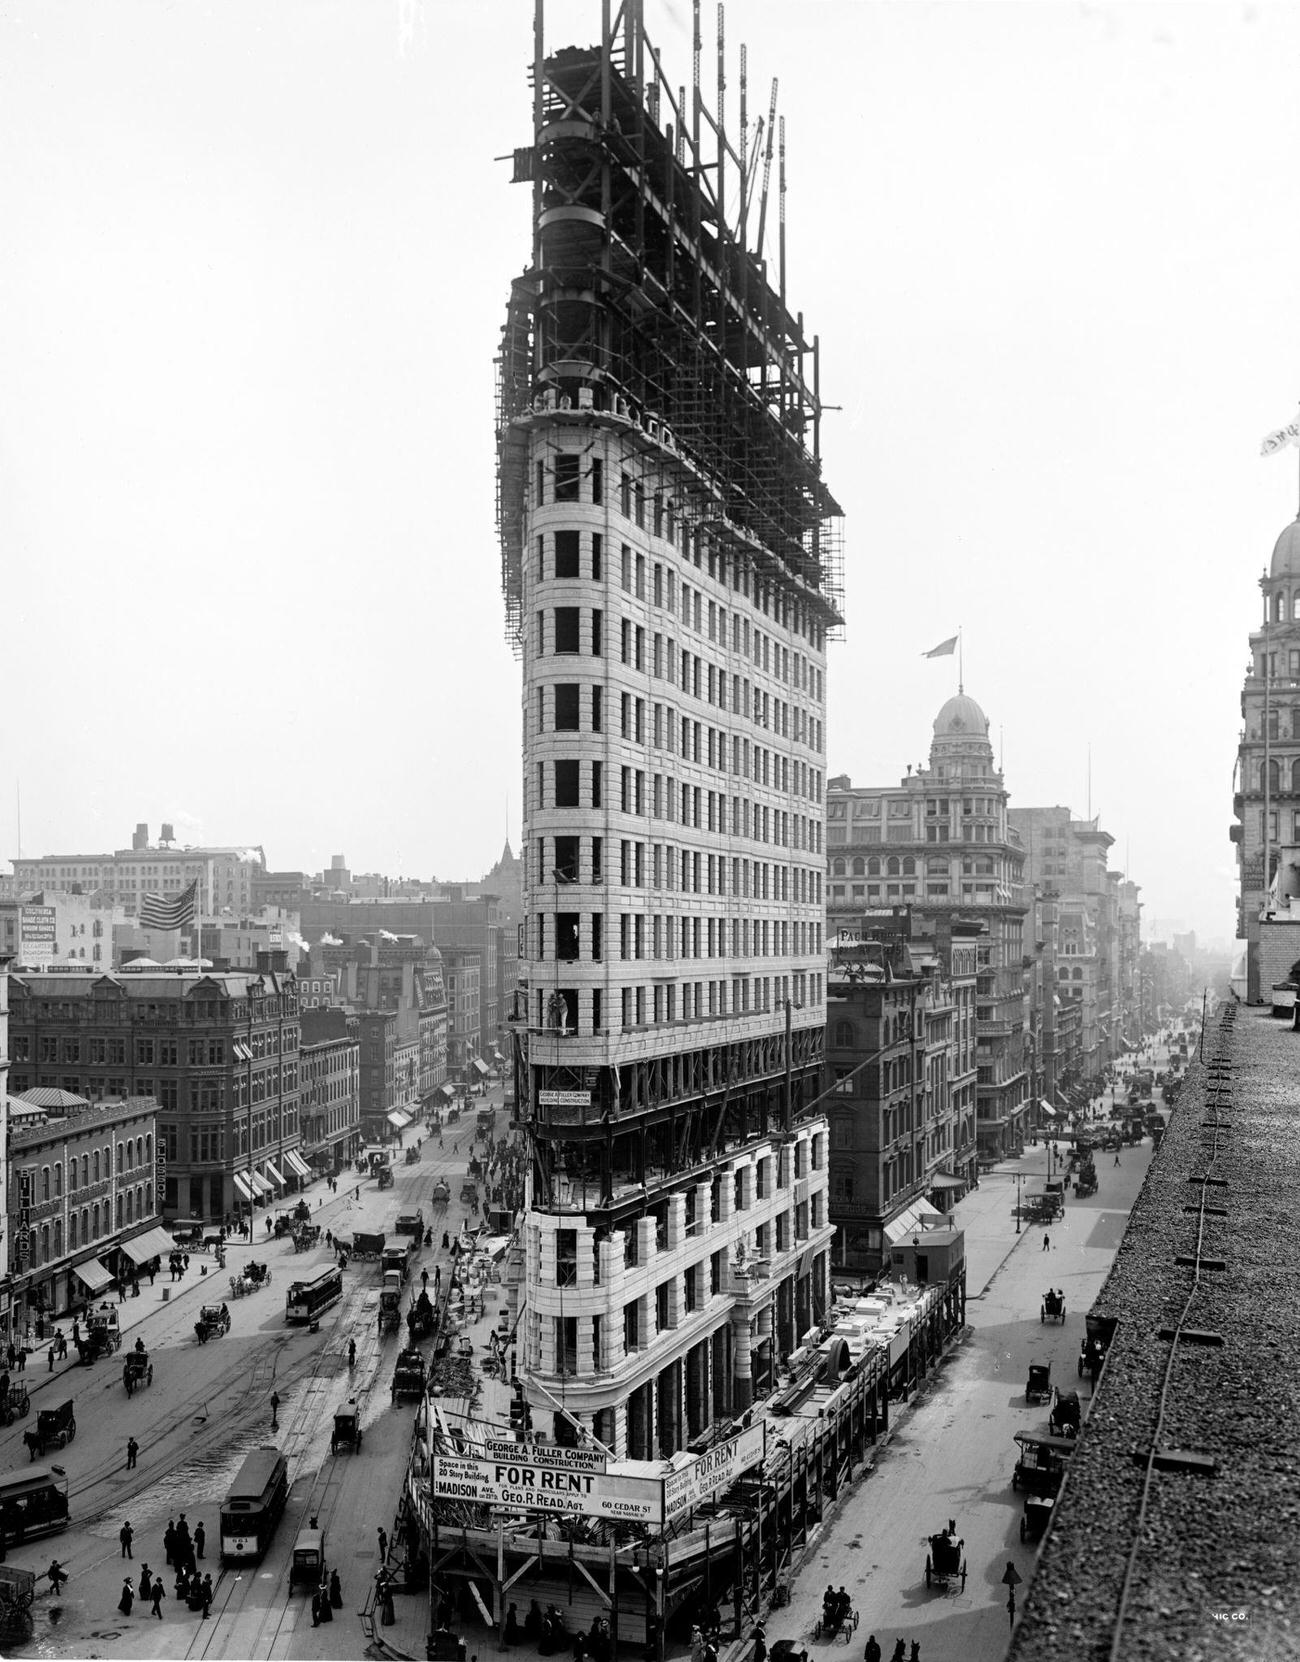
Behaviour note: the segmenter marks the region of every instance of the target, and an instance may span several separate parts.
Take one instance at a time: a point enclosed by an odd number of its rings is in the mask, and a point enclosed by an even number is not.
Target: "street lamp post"
[[[1016,1219],[1016,1227],[1015,1231],[1018,1236],[1021,1232],[1021,1215],[1022,1209],[1021,1198],[1023,1179],[1023,1175],[1019,1170],[1016,1174],[1017,1190]]]

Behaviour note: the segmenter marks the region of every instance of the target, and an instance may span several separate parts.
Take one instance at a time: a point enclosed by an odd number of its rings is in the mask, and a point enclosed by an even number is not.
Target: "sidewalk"
[[[1020,1240],[1032,1238],[1036,1246],[1042,1241],[1039,1226],[1022,1223],[1017,1231],[1018,1193],[1048,1180],[1048,1148],[1042,1141],[1037,1146],[1027,1145],[1022,1156],[1003,1160],[982,1176],[978,1185],[953,1207],[957,1226],[965,1232],[968,1302],[981,1298]],[[1052,1180],[1063,1177],[1063,1163],[1057,1156],[1052,1159]]]

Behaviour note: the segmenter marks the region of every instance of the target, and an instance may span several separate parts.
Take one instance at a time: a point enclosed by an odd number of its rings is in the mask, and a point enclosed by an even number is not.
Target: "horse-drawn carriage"
[[[24,1432],[23,1438],[32,1460],[43,1457],[48,1447],[64,1448],[74,1439],[77,1431],[74,1403],[69,1399],[56,1406],[38,1410],[36,1429]]]
[[[814,1626],[813,1635],[814,1640],[825,1638],[832,1640],[839,1639],[847,1645],[859,1623],[859,1615],[853,1608],[848,1594],[842,1589],[838,1592],[829,1587],[823,1599],[822,1614]]]
[[[395,1368],[392,1386],[392,1397],[394,1402],[410,1396],[418,1400],[423,1397],[426,1377],[423,1357],[417,1350],[407,1349],[399,1355]]]
[[[446,1205],[450,1199],[450,1186],[444,1179],[440,1179],[435,1183],[432,1193],[432,1204],[437,1205]]]
[[[132,1396],[136,1388],[146,1385],[152,1386],[154,1373],[153,1365],[146,1350],[136,1349],[127,1354],[123,1369],[123,1381],[128,1397]]]
[[[1097,1192],[1098,1184],[1095,1165],[1090,1154],[1080,1167],[1075,1180],[1075,1190],[1076,1196],[1081,1198],[1093,1195]]]
[[[89,1316],[85,1332],[76,1341],[80,1361],[87,1366],[93,1364],[99,1357],[109,1355],[121,1348],[121,1335],[116,1308],[102,1307]]]
[[[292,1242],[295,1253],[301,1253],[312,1249],[319,1243],[322,1233],[321,1225],[313,1224],[299,1224],[293,1233]]]
[[[10,1382],[4,1399],[0,1403],[0,1426],[9,1427],[17,1419],[26,1417],[30,1409],[30,1399],[26,1386],[20,1383]]]
[[[242,1268],[239,1276],[230,1279],[232,1297],[241,1298],[271,1284],[273,1275],[268,1264],[251,1261]]]
[[[1040,1309],[1040,1323],[1044,1323],[1049,1319],[1063,1324],[1066,1316],[1065,1300],[1062,1290],[1049,1288],[1043,1296]]]
[[[466,1180],[462,1185],[459,1198],[462,1204],[476,1208],[479,1204],[479,1191],[476,1183]]]
[[[1078,1436],[1081,1423],[1081,1411],[1080,1402],[1077,1392],[1063,1393],[1057,1388],[1049,1418],[1049,1429],[1052,1435],[1058,1437],[1073,1438]]]
[[[348,1405],[335,1413],[331,1445],[331,1454],[337,1454],[340,1448],[347,1448],[359,1453],[362,1445],[362,1432],[360,1420],[360,1412],[355,1399],[349,1399]]]
[[[1025,1399],[1028,1404],[1047,1401],[1052,1397],[1051,1374],[1051,1363],[1045,1364],[1030,1364],[1025,1392]]]
[[[378,1188],[382,1190],[393,1187],[394,1181],[394,1175],[390,1167],[385,1166],[378,1168],[377,1177]]]
[[[412,1304],[406,1317],[410,1342],[413,1346],[418,1340],[425,1338],[432,1334],[435,1322],[435,1313],[427,1292],[422,1290]]]
[[[223,1305],[204,1305],[201,1310],[199,1319],[195,1322],[195,1332],[200,1343],[206,1343],[208,1339],[221,1336],[228,1332],[231,1324],[228,1310]]]
[[[964,1591],[967,1577],[967,1563],[964,1551],[964,1539],[958,1537],[955,1520],[949,1519],[946,1530],[930,1535],[925,1568],[926,1589],[937,1586],[947,1589],[959,1582]]]
[[[1024,1510],[1019,1522],[1019,1534],[1022,1543],[1030,1539],[1039,1540],[1044,1534],[1054,1506],[1054,1498],[1049,1495],[1028,1494],[1025,1499]]]
[[[1020,1452],[1013,1474],[1012,1482],[1013,1490],[1024,1489],[1030,1493],[1053,1496],[1057,1493],[1063,1480],[1066,1462],[1075,1448],[1074,1440],[1021,1432],[1014,1437]]]
[[[420,1147],[414,1146],[408,1148],[405,1152],[404,1162],[408,1166],[419,1163],[422,1157],[422,1151]]]

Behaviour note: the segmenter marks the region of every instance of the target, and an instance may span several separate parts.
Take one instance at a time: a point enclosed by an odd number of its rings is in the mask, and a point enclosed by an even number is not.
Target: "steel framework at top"
[[[707,108],[701,90],[700,4],[694,0],[693,90],[670,88],[644,26],[641,0],[603,1],[601,45],[543,53],[543,0],[535,0],[534,143],[514,153],[514,179],[533,184],[532,265],[513,283],[497,366],[498,515],[509,636],[519,645],[527,435],[532,422],[624,425],[660,472],[672,476],[678,501],[711,536],[795,595],[833,631],[842,621],[842,512],[821,478],[820,346],[786,305],[784,123],[776,117],[776,83],[750,149],[746,53],[740,49],[740,150],[727,139],[724,12],[718,6],[716,114]],[[768,187],[774,146],[779,160],[775,284],[765,254]],[[738,202],[733,224],[724,210],[729,194]]]

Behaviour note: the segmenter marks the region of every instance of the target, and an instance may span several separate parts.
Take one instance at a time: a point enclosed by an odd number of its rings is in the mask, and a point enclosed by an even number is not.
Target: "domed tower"
[[[1231,837],[1237,845],[1240,885],[1238,931],[1247,948],[1247,1000],[1254,1004],[1269,995],[1273,981],[1286,978],[1300,951],[1300,905],[1300,674],[1300,516],[1279,535],[1268,569],[1262,574],[1263,619],[1250,638],[1250,661],[1240,697],[1243,723],[1238,752]],[[1266,921],[1280,926],[1266,929]]]

